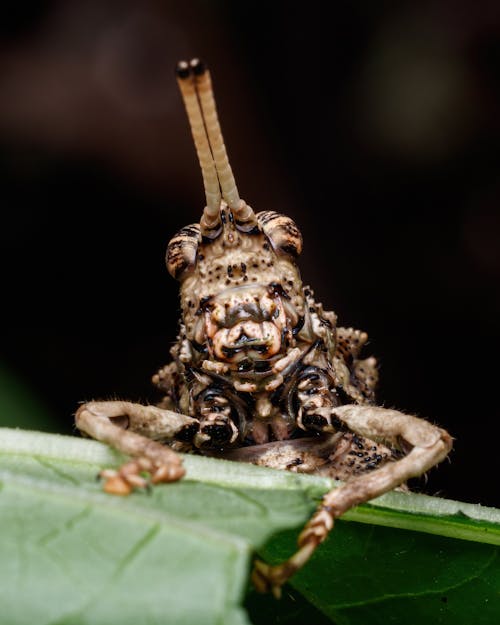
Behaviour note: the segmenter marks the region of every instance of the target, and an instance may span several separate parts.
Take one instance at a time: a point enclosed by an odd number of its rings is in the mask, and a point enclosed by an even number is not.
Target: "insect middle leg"
[[[252,577],[255,587],[262,592],[272,591],[275,596],[279,596],[281,587],[290,577],[306,563],[320,543],[324,541],[334,524],[334,520],[356,505],[368,501],[393,489],[410,479],[421,475],[445,458],[452,448],[452,437],[445,431],[424,420],[394,410],[362,405],[339,406],[333,410],[334,417],[340,420],[353,432],[364,437],[406,450],[411,449],[407,455],[397,461],[388,463],[373,471],[351,479],[339,487],[332,490],[325,495],[320,505],[299,536],[297,552],[282,564],[271,566],[260,561],[256,562]]]
[[[109,493],[124,495],[128,494],[136,487],[144,487],[150,482],[141,474],[148,473],[152,483],[169,482],[179,480],[185,473],[180,456],[172,449],[158,441],[186,440],[191,439],[199,429],[199,420],[168,410],[124,401],[103,401],[101,402],[89,402],[80,406],[75,416],[75,421],[77,428],[91,437],[107,444],[133,458],[117,470],[104,470],[100,475],[105,479],[104,490]]]

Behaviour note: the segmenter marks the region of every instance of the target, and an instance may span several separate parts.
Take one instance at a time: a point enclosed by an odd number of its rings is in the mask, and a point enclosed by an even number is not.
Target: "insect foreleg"
[[[299,375],[297,386],[297,399],[299,404],[299,408],[297,418],[297,424],[301,429],[316,432],[326,433],[335,431],[332,422],[333,408],[339,404],[334,393],[331,389],[331,381],[325,371],[318,367],[314,366],[307,366]]]
[[[232,445],[238,438],[239,432],[233,420],[233,406],[229,398],[224,395],[223,391],[216,386],[208,386],[205,390],[198,395],[194,403],[195,412],[199,417],[200,426],[198,431],[194,438],[194,445],[199,448],[203,448],[222,447],[226,445]]]
[[[84,403],[78,410],[75,416],[76,427],[94,439],[108,444],[133,458],[118,470],[105,470],[100,475],[106,480],[104,490],[114,494],[129,494],[134,487],[144,487],[149,483],[141,474],[145,472],[150,474],[152,483],[177,481],[185,472],[179,455],[169,447],[157,441],[192,438],[198,430],[199,424],[196,419],[168,410],[122,401],[104,401]]]
[[[326,494],[317,510],[300,535],[298,541],[299,549],[292,557],[280,565],[270,566],[260,561],[256,562],[252,578],[257,589],[263,592],[270,590],[279,597],[281,586],[299,569],[305,564],[320,543],[324,541],[334,524],[334,520],[353,507],[388,492],[413,477],[420,476],[447,456],[452,446],[452,439],[446,431],[418,418],[393,410],[370,406],[356,405],[346,405],[334,409],[332,413],[352,431],[362,436],[410,451],[407,455],[395,462],[390,462],[371,472],[351,479],[341,486],[332,490]]]

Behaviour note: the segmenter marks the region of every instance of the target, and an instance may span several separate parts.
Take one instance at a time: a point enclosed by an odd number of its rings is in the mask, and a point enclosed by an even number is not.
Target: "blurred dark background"
[[[301,264],[303,276],[326,307],[336,309],[341,324],[366,329],[372,339],[368,350],[379,357],[381,366],[380,402],[433,419],[457,437],[451,462],[430,473],[425,492],[498,506],[498,386],[500,234],[500,5],[496,2],[337,2],[330,17],[321,3],[266,3],[67,0],[32,3],[3,2],[0,30],[0,170],[2,205],[2,329],[0,359],[0,423],[72,433],[72,415],[80,400],[115,397],[154,402],[151,374],[168,360],[168,349],[175,338],[178,313],[177,286],[164,269],[164,251],[169,238],[182,226],[198,220],[203,206],[203,190],[195,153],[172,71],[177,59],[200,56],[210,63],[226,142],[241,194],[256,210],[273,209],[290,214],[302,228],[305,244]]]

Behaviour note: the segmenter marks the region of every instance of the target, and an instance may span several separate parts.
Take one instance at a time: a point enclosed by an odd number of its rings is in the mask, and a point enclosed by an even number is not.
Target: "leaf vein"
[[[109,581],[115,581],[126,569],[129,565],[146,547],[150,543],[154,540],[161,530],[161,527],[159,523],[155,523],[131,548],[117,564],[117,566]]]
[[[497,557],[499,551],[495,549],[488,559],[474,574],[462,579],[457,583],[434,590],[429,590],[418,592],[410,592],[385,594],[381,596],[370,599],[365,599],[357,601],[334,604],[331,607],[335,609],[348,609],[348,608],[378,604],[395,599],[407,598],[411,599],[437,595],[454,590],[458,589],[466,584],[478,579],[493,563]],[[320,609],[324,609],[324,606],[316,606]]]
[[[79,485],[79,481],[77,479],[55,466],[48,460],[38,455],[34,455],[33,458],[41,465],[45,468],[47,468],[57,475],[65,480],[70,482],[75,485]]]

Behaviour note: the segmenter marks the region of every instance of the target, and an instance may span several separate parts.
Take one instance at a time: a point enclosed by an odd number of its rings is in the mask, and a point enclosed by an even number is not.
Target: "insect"
[[[147,485],[178,480],[185,474],[178,451],[191,451],[293,471],[326,475],[345,482],[327,493],[298,538],[298,549],[285,563],[273,566],[257,561],[252,578],[257,590],[278,592],[287,579],[303,566],[334,525],[334,520],[351,508],[399,486],[443,460],[451,450],[452,439],[446,431],[422,419],[374,405],[377,376],[376,359],[359,357],[367,338],[366,332],[337,326],[336,313],[324,310],[309,287],[303,285],[296,262],[302,247],[301,233],[291,218],[269,210],[256,213],[239,196],[218,121],[210,74],[202,62],[195,59],[177,64],[177,79],[186,109],[203,176],[206,204],[199,223],[183,227],[168,244],[166,260],[168,270],[180,283],[181,320],[178,338],[171,350],[172,360],[152,378],[165,397],[157,407],[121,401],[88,402],[76,412],[76,426],[83,432],[132,457],[120,469],[102,471],[106,492],[124,495]]]

